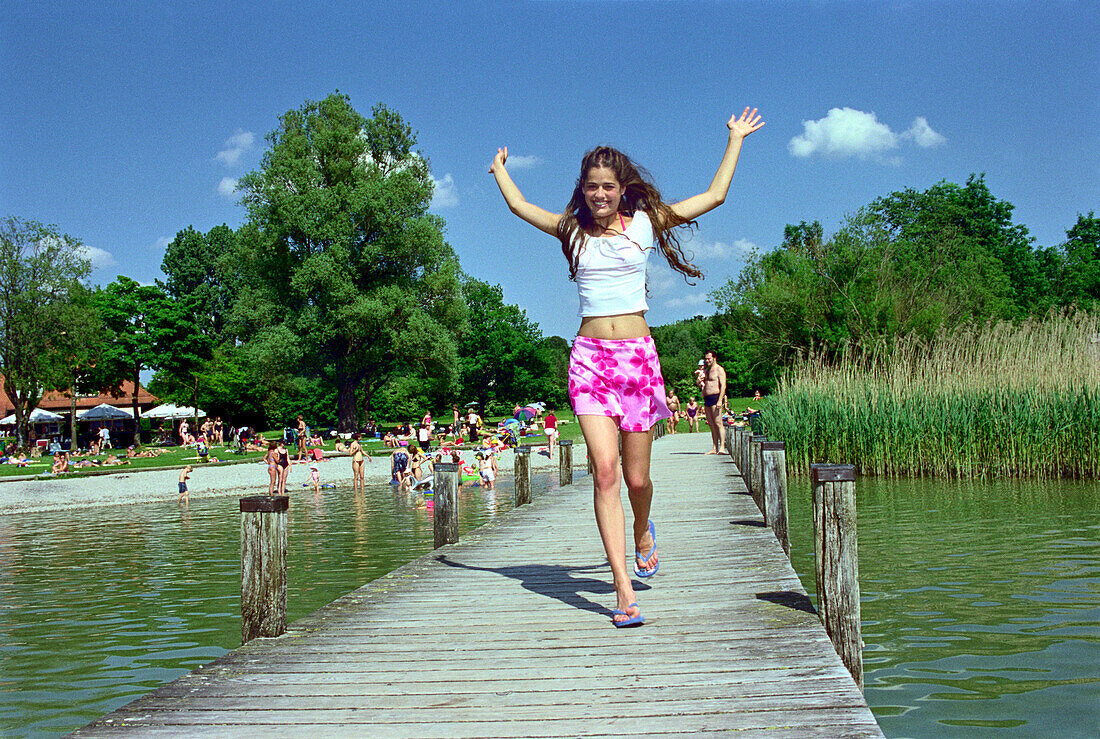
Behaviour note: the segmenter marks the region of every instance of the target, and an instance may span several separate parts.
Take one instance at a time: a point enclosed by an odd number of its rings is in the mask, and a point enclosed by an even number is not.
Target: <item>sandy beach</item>
[[[37,478],[0,480],[0,515],[5,514],[151,502],[175,502],[178,496],[179,468],[148,470],[123,470],[114,473],[75,478]],[[266,494],[268,482],[267,466],[258,461],[223,465],[196,466],[189,479],[190,498],[254,494]],[[329,454],[318,465],[322,484],[351,485],[351,458],[345,454]],[[390,479],[390,461],[388,456],[378,456],[366,464],[365,475],[367,484],[387,484]],[[291,469],[287,485],[289,495],[306,489],[303,485],[309,478],[308,464],[296,463]],[[531,456],[531,468],[535,470],[558,466],[558,459],[550,460],[544,453],[534,452]],[[509,450],[498,457],[500,472],[511,473],[515,454]],[[573,457],[575,465],[584,463],[583,445],[576,445]],[[473,461],[473,451],[467,449],[463,455],[466,462]]]

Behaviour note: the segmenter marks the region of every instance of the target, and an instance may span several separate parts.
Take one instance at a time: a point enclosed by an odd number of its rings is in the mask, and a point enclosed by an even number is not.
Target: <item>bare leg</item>
[[[704,407],[708,427],[711,435],[713,447],[707,454],[717,454],[720,450],[720,435],[721,427],[717,405]]]
[[[620,493],[620,475],[618,445],[618,427],[612,418],[603,416],[581,415],[578,419],[594,469],[594,506],[596,522],[613,575],[613,584],[616,591],[617,609],[626,612],[626,616],[615,615],[615,620],[620,621],[638,615],[638,609],[629,607],[636,599],[626,562],[624,513]]]
[[[274,492],[275,487],[277,483],[278,475],[278,468],[273,468],[269,467],[269,484],[268,497],[272,497]]]
[[[648,553],[653,546],[653,540],[648,529],[653,493],[653,488],[650,472],[652,432],[622,432],[622,468],[634,519],[633,526],[633,537],[636,552]],[[644,564],[646,569],[651,569],[656,566],[659,555],[655,552]]]

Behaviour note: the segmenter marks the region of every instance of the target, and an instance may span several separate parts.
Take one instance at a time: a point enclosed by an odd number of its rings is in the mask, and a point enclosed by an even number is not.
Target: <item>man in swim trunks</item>
[[[705,368],[703,388],[705,418],[710,429],[713,446],[706,454],[718,454],[723,448],[725,444],[725,432],[722,422],[721,410],[724,404],[726,395],[726,374],[724,368],[717,363],[716,353],[711,349],[704,354]]]
[[[666,430],[668,434],[675,434],[677,424],[680,419],[680,401],[674,389],[669,384],[666,394],[666,403],[672,414],[666,421]]]

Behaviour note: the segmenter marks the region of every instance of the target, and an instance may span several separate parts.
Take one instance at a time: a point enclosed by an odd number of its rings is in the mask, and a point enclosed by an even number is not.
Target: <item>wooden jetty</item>
[[[647,581],[636,579],[638,601],[648,623],[636,629],[613,629],[609,614],[616,600],[593,518],[589,477],[541,496],[492,523],[345,596],[294,624],[281,637],[258,639],[90,724],[75,735],[98,736],[120,732],[161,735],[438,737],[677,736],[741,732],[741,736],[796,737],[883,736],[857,686],[835,652],[798,579],[728,455],[703,455],[708,434],[679,434],[656,440],[653,453],[654,511],[661,563],[659,574]]]

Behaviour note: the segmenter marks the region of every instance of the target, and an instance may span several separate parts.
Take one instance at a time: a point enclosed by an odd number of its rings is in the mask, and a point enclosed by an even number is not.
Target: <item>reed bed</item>
[[[812,462],[853,463],[861,474],[900,476],[947,476],[986,478],[1002,476],[1100,478],[1100,322],[1096,316],[1074,311],[1016,324],[1006,322],[958,329],[927,342],[914,337],[903,338],[886,352],[846,352],[844,358],[832,364],[819,357],[807,358],[785,371],[765,410],[764,422],[767,437],[786,441],[792,472],[806,471]]]

